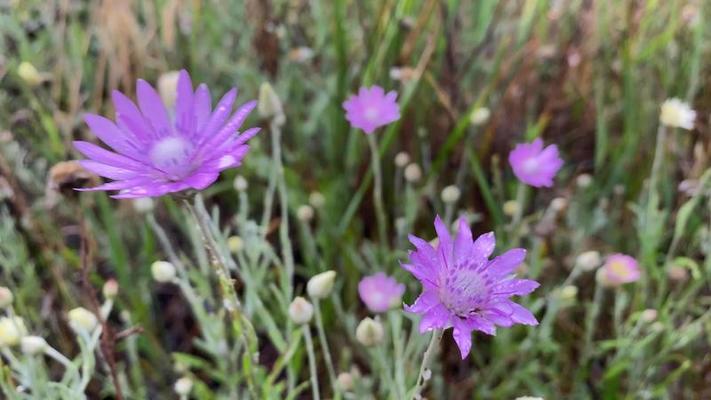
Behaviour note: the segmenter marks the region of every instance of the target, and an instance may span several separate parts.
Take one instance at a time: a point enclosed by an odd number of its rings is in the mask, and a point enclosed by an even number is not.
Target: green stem
[[[312,337],[308,323],[303,326],[304,335],[306,343],[310,373],[310,379],[312,388],[313,398],[315,400],[320,400],[318,380],[317,373],[316,365],[316,361]]]
[[[334,395],[338,392],[338,386],[336,383],[336,376],[334,366],[331,355],[323,325],[319,299],[313,299],[314,311],[315,309],[316,324],[319,341],[322,348],[330,382]]]
[[[381,244],[384,248],[387,247],[387,221],[383,202],[382,185],[382,173],[380,161],[380,155],[376,139],[374,134],[366,134],[371,152],[371,160],[374,178],[373,200],[374,201],[379,234]]]
[[[412,394],[410,398],[412,400],[418,398],[425,386],[426,382],[424,376],[427,369],[432,359],[437,346],[441,339],[443,334],[443,330],[439,329],[433,331],[431,339],[427,348],[423,356],[422,364],[421,364],[417,380]]]

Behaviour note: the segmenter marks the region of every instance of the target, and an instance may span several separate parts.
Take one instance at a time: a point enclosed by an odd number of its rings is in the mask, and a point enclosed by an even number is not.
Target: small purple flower
[[[537,325],[538,321],[529,310],[511,300],[510,296],[521,296],[529,294],[539,286],[537,281],[515,278],[514,271],[524,261],[526,250],[518,248],[512,249],[489,261],[495,246],[494,232],[484,234],[473,240],[471,231],[465,219],[459,219],[457,236],[453,239],[439,216],[433,222],[440,242],[434,247],[423,239],[410,235],[410,241],[417,249],[409,253],[410,263],[401,265],[421,282],[424,290],[412,306],[405,306],[406,311],[423,315],[419,325],[420,332],[453,327],[453,335],[463,359],[468,355],[471,347],[471,334],[475,329],[494,336],[496,326],[509,327],[514,324]]]
[[[359,295],[361,299],[366,305],[371,312],[378,313],[386,312],[389,309],[400,304],[402,295],[404,294],[405,286],[382,272],[362,278],[358,286]]]
[[[618,253],[607,256],[607,259],[600,272],[600,276],[603,283],[609,286],[616,287],[628,283],[634,282],[640,279],[641,273],[637,260],[630,256]]]
[[[559,155],[558,149],[556,145],[550,145],[544,148],[542,139],[538,138],[531,143],[522,143],[517,145],[509,155],[509,162],[517,178],[521,181],[533,187],[551,187],[553,184],[553,179],[558,171],[562,167],[563,162]]]
[[[213,110],[207,85],[201,84],[194,92],[189,74],[184,69],[179,74],[175,112],[169,113],[154,88],[142,79],[137,82],[137,105],[120,92],[114,91],[112,95],[116,114],[115,122],[98,115],[88,114],[84,119],[95,135],[114,151],[110,151],[86,141],[74,141],[75,148],[89,159],[79,161],[85,169],[115,181],[92,188],[79,190],[119,190],[115,198],[135,198],[159,196],[188,189],[202,190],[214,182],[222,170],[240,165],[249,148],[246,142],[259,132],[259,128],[249,128],[237,136],[238,129],[256,105],[256,101],[251,101],[240,107],[229,117],[238,92],[234,88],[224,95]]]
[[[400,113],[398,105],[396,101],[397,95],[396,91],[391,91],[386,94],[381,86],[374,85],[369,88],[365,87],[361,87],[357,95],[353,95],[346,100],[343,104],[346,114],[346,119],[350,122],[353,127],[362,129],[366,134],[370,134],[378,128],[389,124],[400,118]]]

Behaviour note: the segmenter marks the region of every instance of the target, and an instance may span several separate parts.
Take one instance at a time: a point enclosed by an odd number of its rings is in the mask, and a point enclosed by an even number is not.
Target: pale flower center
[[[523,164],[523,170],[527,173],[533,173],[538,170],[539,164],[537,159],[535,158],[528,158]]]
[[[451,312],[461,317],[466,317],[477,311],[478,307],[482,304],[488,292],[487,283],[483,276],[480,273],[465,266],[466,267],[456,268],[447,275],[443,283],[440,287],[439,296],[441,302]]]
[[[626,264],[620,261],[614,261],[610,263],[609,267],[609,271],[621,278],[625,278],[629,276],[630,272],[630,271]]]
[[[377,119],[379,113],[377,108],[372,106],[370,106],[365,109],[364,114],[366,119],[373,122]]]
[[[149,153],[150,159],[154,167],[166,173],[171,179],[176,180],[182,179],[190,173],[193,169],[191,162],[190,163],[194,148],[188,140],[178,136],[171,136],[162,139],[154,144]]]

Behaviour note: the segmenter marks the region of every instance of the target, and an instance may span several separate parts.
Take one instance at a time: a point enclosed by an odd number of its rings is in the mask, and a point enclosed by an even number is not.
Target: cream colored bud
[[[8,347],[17,345],[23,337],[28,333],[23,320],[21,317],[14,316],[16,317],[4,317],[0,318],[0,347]]]
[[[580,174],[576,179],[576,183],[578,187],[583,189],[589,187],[592,183],[593,179],[591,175],[587,174]]]
[[[176,271],[175,267],[172,263],[165,261],[156,261],[151,265],[151,269],[152,275],[154,280],[160,283],[164,283],[173,281],[176,276]]]
[[[41,75],[34,65],[28,62],[21,62],[18,66],[17,73],[24,82],[33,87],[41,84],[43,79]]]
[[[691,108],[689,104],[676,98],[672,98],[665,101],[661,106],[660,121],[665,126],[689,130],[693,129],[696,116],[696,112]]]
[[[515,200],[509,200],[503,203],[503,210],[504,214],[510,217],[516,215],[519,209],[519,205],[517,201]]]
[[[117,281],[114,279],[109,279],[104,285],[102,289],[102,291],[104,298],[108,299],[112,299],[116,297],[118,293],[119,289],[119,285]]]
[[[311,206],[316,209],[321,209],[325,204],[326,199],[325,198],[320,192],[316,191],[310,193],[308,201]]]
[[[394,161],[395,165],[399,168],[403,168],[407,166],[408,165],[410,161],[410,157],[408,153],[403,151],[396,154]]]
[[[567,199],[566,199],[562,197],[556,197],[551,201],[550,205],[551,209],[557,212],[559,212],[563,210],[567,207],[568,203]]]
[[[158,91],[161,98],[167,109],[173,109],[175,105],[177,97],[177,90],[180,73],[179,71],[170,71],[163,74],[158,78],[157,85]]]
[[[578,292],[578,287],[574,285],[567,285],[560,290],[560,299],[563,301],[572,301],[576,299]]]
[[[411,183],[415,183],[419,181],[422,177],[422,171],[419,165],[415,163],[411,163],[405,168],[404,172],[404,176],[407,181]]]
[[[457,186],[453,185],[449,185],[442,190],[441,194],[441,198],[444,203],[451,204],[456,203],[459,199],[461,195],[461,191]]]
[[[307,62],[313,58],[315,52],[311,48],[307,47],[299,47],[291,50],[288,54],[288,60],[298,63],[303,63]]]
[[[98,325],[98,319],[93,313],[86,309],[81,307],[79,307],[68,311],[69,326],[76,332],[92,332]]]
[[[259,98],[257,107],[259,114],[262,118],[273,119],[276,123],[280,124],[284,123],[285,118],[281,101],[271,85],[267,82],[265,82],[260,86],[259,93]]]
[[[307,292],[310,297],[317,299],[322,299],[328,297],[332,291],[334,286],[336,275],[336,271],[330,270],[315,275],[308,281],[307,286]]]
[[[367,347],[375,346],[383,342],[384,334],[384,330],[382,324],[378,321],[368,317],[362,320],[357,327],[356,332],[356,338],[361,344]]]
[[[645,309],[640,315],[641,320],[645,322],[650,323],[656,320],[658,315],[658,311],[654,309]]]
[[[296,214],[298,219],[303,222],[308,222],[312,220],[314,216],[314,209],[309,205],[302,205],[297,208]]]
[[[24,354],[33,355],[39,354],[44,352],[47,347],[47,343],[43,337],[37,336],[26,336],[21,338],[20,345],[21,349]]]
[[[585,271],[590,271],[595,269],[599,267],[602,262],[600,254],[598,251],[587,251],[578,255],[575,262],[578,267]]]
[[[13,303],[14,297],[12,292],[9,288],[0,286],[0,308],[5,308],[9,306]]]
[[[354,379],[352,374],[347,372],[342,372],[337,376],[337,380],[338,386],[341,390],[345,391],[349,391],[353,389],[354,385]]]
[[[149,197],[143,197],[145,198],[140,198],[133,200],[132,204],[134,209],[137,213],[144,214],[151,212],[154,208],[154,201]]]
[[[313,316],[314,312],[313,305],[301,296],[297,296],[290,305],[288,310],[289,316],[294,323],[299,324],[306,324],[310,322]]]
[[[489,120],[491,113],[489,109],[485,107],[481,107],[472,111],[470,115],[470,121],[472,125],[477,126],[485,124]]]
[[[237,253],[241,252],[244,248],[244,240],[239,236],[234,235],[236,236],[231,236],[227,239],[227,243],[229,250],[233,253]]]
[[[242,176],[241,175],[237,175],[234,180],[233,182],[233,186],[237,192],[242,192],[246,191],[248,187],[248,183],[246,179]]]
[[[192,390],[193,384],[193,380],[188,377],[183,377],[179,379],[174,383],[174,391],[180,396],[188,396]]]

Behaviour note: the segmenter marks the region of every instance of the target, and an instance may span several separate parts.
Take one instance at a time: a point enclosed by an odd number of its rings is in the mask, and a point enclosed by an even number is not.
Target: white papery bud
[[[474,110],[470,115],[470,121],[472,125],[477,126],[482,125],[488,121],[490,117],[491,113],[489,109],[485,107],[481,107]]]
[[[157,83],[157,88],[160,96],[167,109],[173,109],[175,105],[177,97],[177,90],[180,73],[179,71],[169,71],[159,76]]]
[[[173,281],[176,276],[176,271],[175,267],[172,263],[165,261],[155,261],[151,266],[151,272],[154,280],[160,283],[164,283]]]
[[[503,203],[503,210],[504,214],[511,217],[515,215],[518,212],[519,206],[518,202],[515,200],[509,200]]]
[[[600,254],[598,251],[587,251],[578,255],[575,262],[578,267],[585,271],[590,271],[595,269],[600,266],[602,262]]]
[[[415,163],[411,163],[405,168],[404,172],[404,176],[407,181],[411,183],[416,183],[421,179],[422,175],[422,171],[419,165]]]
[[[281,101],[271,85],[267,82],[264,82],[260,87],[259,92],[259,96],[257,109],[259,114],[262,118],[273,119],[276,124],[281,125],[285,122],[285,117]]]
[[[44,352],[47,347],[47,343],[43,337],[37,336],[26,336],[21,338],[20,345],[21,349],[24,354],[33,355],[40,354]]]
[[[248,187],[248,183],[246,179],[242,176],[241,175],[237,175],[234,180],[233,185],[236,191],[241,192],[246,191]]]
[[[132,204],[135,211],[139,213],[143,214],[151,212],[154,208],[154,201],[149,197],[143,197],[145,198],[140,198],[133,200]]]
[[[93,313],[86,309],[81,307],[79,307],[68,311],[69,326],[76,332],[92,332],[98,325],[98,319]]]
[[[646,309],[641,313],[640,318],[644,321],[650,323],[656,320],[658,315],[658,311],[655,309]]]
[[[28,62],[21,62],[18,66],[17,73],[23,81],[24,81],[30,86],[36,86],[42,83],[42,76],[39,72],[34,65]]]
[[[336,275],[336,271],[330,270],[318,274],[313,276],[307,283],[307,292],[310,297],[317,299],[321,299],[325,298],[329,296],[333,289]]]
[[[319,191],[315,191],[310,193],[308,202],[313,208],[318,209],[322,208],[325,204],[326,199],[325,198],[322,193],[318,192]]]
[[[403,168],[407,166],[408,165],[410,161],[410,157],[408,153],[403,151],[396,154],[394,161],[395,165],[399,168]]]
[[[292,302],[289,307],[288,312],[289,316],[294,323],[299,324],[306,324],[310,322],[313,316],[314,312],[313,305],[303,298],[304,297],[297,296]]]
[[[582,189],[589,187],[592,183],[593,179],[591,175],[589,174],[580,174],[576,179],[576,183],[579,188],[584,188]]]
[[[337,382],[340,389],[344,391],[349,391],[353,389],[354,380],[352,374],[347,372],[341,372],[337,377]]]
[[[4,317],[0,318],[0,347],[5,347],[14,346],[19,343],[21,338],[28,333],[23,320],[21,317],[16,316],[14,317]]]
[[[696,112],[686,103],[677,98],[673,98],[665,101],[661,106],[660,121],[663,125],[667,126],[689,130],[693,129],[696,116]]]
[[[375,346],[383,342],[384,334],[384,330],[382,324],[378,321],[368,317],[362,320],[357,327],[356,332],[356,338],[361,344],[367,347]]]
[[[192,390],[193,384],[193,380],[188,377],[183,377],[179,379],[174,383],[174,391],[180,396],[188,396]]]
[[[237,253],[241,252],[244,248],[244,241],[240,236],[234,235],[235,236],[230,236],[227,240],[227,245],[229,249],[232,253]]]
[[[0,286],[0,308],[5,308],[11,305],[14,299],[13,293],[12,292],[9,288]]]
[[[442,190],[441,194],[441,198],[444,203],[451,204],[456,203],[459,199],[461,195],[461,191],[457,186],[453,185],[449,185]]]
[[[119,287],[118,282],[114,279],[109,279],[104,285],[102,289],[102,292],[104,296],[104,298],[108,299],[112,299],[116,297],[118,293],[119,289]]]
[[[298,219],[303,222],[308,222],[312,220],[314,216],[314,208],[309,205],[302,205],[297,208],[296,214]]]

